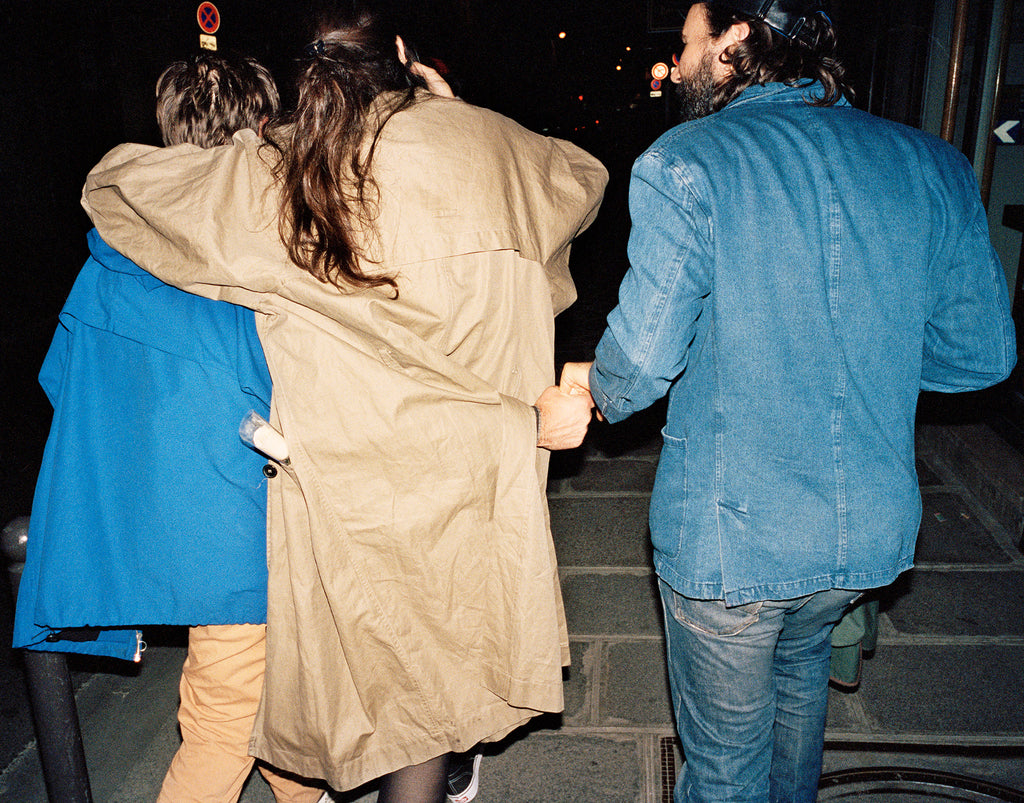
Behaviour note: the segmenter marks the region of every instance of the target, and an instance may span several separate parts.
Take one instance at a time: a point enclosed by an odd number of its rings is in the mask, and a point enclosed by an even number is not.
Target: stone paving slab
[[[6,633],[0,632],[0,638],[4,638],[3,647],[7,648],[8,660],[0,664],[0,772],[22,752],[26,743],[34,737],[26,685],[20,661],[9,647],[11,640],[11,630],[9,626]],[[5,591],[0,585],[0,598]]]
[[[597,724],[605,726],[663,727],[670,730],[674,727],[663,640],[651,641],[613,642],[607,646],[599,690]]]
[[[591,680],[600,667],[602,646],[601,642],[573,640],[570,636],[570,655],[571,665],[563,670],[564,722],[573,725],[591,724],[593,718],[592,714],[593,698],[589,691],[594,687]]]
[[[830,686],[829,691],[829,703],[826,727],[827,731],[832,730],[850,732],[866,730],[867,725],[860,701],[859,692],[853,691],[839,690]]]
[[[1024,571],[937,571],[922,567],[904,575],[892,589],[897,595],[889,605],[882,604],[888,618],[898,633],[996,637],[1001,636],[1024,637]]]
[[[917,440],[926,449],[938,456],[960,482],[968,488],[1001,524],[1019,537],[1024,521],[1024,457],[1010,446],[988,426],[978,425],[918,425]]]
[[[552,529],[559,566],[615,566],[650,567],[653,561],[648,526],[649,497],[645,496],[607,497],[573,497],[555,497],[549,501]]]
[[[474,803],[643,803],[655,799],[645,794],[646,780],[642,771],[644,762],[642,737],[615,734],[603,736],[540,730],[514,736],[498,744],[485,746],[478,793]],[[240,803],[275,803],[268,786],[254,774]],[[377,797],[373,785],[335,796],[335,803],[372,803]]]
[[[121,767],[123,781],[114,793],[107,799],[109,803],[139,803],[143,801],[155,801],[160,791],[165,774],[181,742],[175,714],[167,718],[149,742],[144,753],[127,771]],[[273,794],[269,787],[263,784],[266,788],[266,803],[275,803]],[[176,686],[173,697],[175,705],[177,704]]]
[[[169,647],[152,647],[146,651],[144,662],[136,666],[117,661],[118,670],[96,673],[78,689],[76,700],[87,766],[94,800],[103,803],[117,799],[134,802],[155,798],[159,783],[152,789],[121,789],[135,768],[144,765],[141,776],[162,778],[177,745],[175,740],[168,753],[164,747],[153,753],[150,748],[158,734],[170,724],[176,739],[177,684],[186,650]],[[38,803],[47,799],[38,753],[33,746],[8,766],[0,782],[0,799],[21,803]]]
[[[566,573],[562,574],[562,587],[569,632],[576,636],[613,635],[662,637],[662,617],[660,600],[653,573],[631,574]]]
[[[940,485],[942,482],[940,477],[932,469],[925,460],[918,456],[915,462],[919,485],[923,487],[935,485]]]
[[[153,648],[140,675],[98,674],[78,696],[79,718],[81,722],[94,798],[100,801],[110,800],[122,785],[131,768],[143,762],[152,739],[168,721],[175,723],[178,702],[177,688],[185,654],[177,648]],[[153,770],[161,779],[169,763],[173,751]]]
[[[1024,646],[897,645],[880,643],[876,656],[865,662],[858,697],[871,730],[890,734],[927,732],[948,737],[953,744],[958,734],[1004,734],[1024,740],[1024,719],[1022,715],[1021,690],[1024,686]]]
[[[915,556],[916,563],[1008,563],[1012,558],[999,544],[985,527],[967,500],[959,493],[945,491],[922,494],[923,506],[922,521]]]
[[[500,754],[485,753],[477,803],[637,803],[643,800],[644,782],[641,771],[642,761],[640,739],[630,735],[594,736],[590,735],[538,732],[503,745]]]
[[[587,460],[577,472],[561,477],[553,475],[548,489],[550,493],[585,492],[636,492],[649,494],[653,486],[658,461],[651,458],[621,458],[616,460],[600,459]]]

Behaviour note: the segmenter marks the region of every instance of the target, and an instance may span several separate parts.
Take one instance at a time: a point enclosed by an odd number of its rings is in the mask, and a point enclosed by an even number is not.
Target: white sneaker
[[[478,752],[474,754],[465,754],[455,755],[450,759],[447,784],[447,803],[469,803],[475,798],[478,791],[479,779],[479,772],[482,759],[482,754]]]

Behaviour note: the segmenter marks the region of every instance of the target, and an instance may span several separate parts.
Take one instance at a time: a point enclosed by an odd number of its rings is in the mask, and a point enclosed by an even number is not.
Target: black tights
[[[377,803],[444,803],[446,795],[446,786],[448,762],[448,753],[421,764],[409,766],[385,776],[382,780],[378,794]]]

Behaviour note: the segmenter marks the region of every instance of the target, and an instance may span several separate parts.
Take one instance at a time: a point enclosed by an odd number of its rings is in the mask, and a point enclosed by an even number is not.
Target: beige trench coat
[[[504,117],[455,100],[427,97],[387,123],[373,163],[380,196],[380,267],[398,279],[398,299],[376,289],[343,293],[290,264],[279,239],[268,151],[250,130],[220,148],[122,146],[109,153],[88,177],[82,202],[105,241],[160,278],[186,290],[253,308],[274,384],[272,419],[290,445],[290,460],[269,483],[268,538],[269,574],[267,674],[251,752],[277,766],[348,789],[398,768],[502,736],[538,713],[562,710],[562,665],[568,662],[567,639],[544,492],[547,453],[537,449],[533,401],[553,380],[553,317],[576,298],[567,267],[570,241],[594,219],[608,175],[601,164],[571,144],[530,133]]]

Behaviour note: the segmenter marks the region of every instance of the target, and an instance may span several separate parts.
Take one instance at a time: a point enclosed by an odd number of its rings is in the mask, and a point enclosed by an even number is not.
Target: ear
[[[720,80],[732,73],[732,66],[722,59],[729,58],[732,49],[747,38],[750,34],[750,25],[743,20],[732,25],[718,38],[714,40],[717,56],[714,69],[716,79]]]
[[[404,43],[400,35],[396,35],[396,42],[397,54],[399,62],[404,65],[407,64],[407,61]]]
[[[722,35],[719,41],[724,45],[724,49],[734,46],[745,40],[750,34],[750,25],[745,21],[739,21],[730,26]]]

